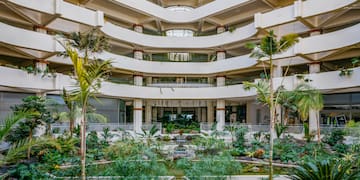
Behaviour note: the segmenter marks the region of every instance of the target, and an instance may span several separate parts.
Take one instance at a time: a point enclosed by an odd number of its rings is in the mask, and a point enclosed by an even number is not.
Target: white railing
[[[225,128],[231,126],[237,128],[244,127],[248,129],[248,132],[258,132],[260,131],[265,132],[269,132],[270,128],[268,124],[260,124],[252,125],[254,124],[235,123],[229,124],[231,123],[227,123],[225,124]],[[347,134],[351,135],[354,134],[360,134],[356,132],[360,132],[360,128],[347,128],[343,126],[336,126],[322,125],[324,124],[320,125],[321,133],[324,134],[328,133],[335,130],[345,130]],[[300,134],[304,133],[304,128],[302,124],[298,124],[296,125],[287,125],[286,128],[285,132],[288,133]],[[206,131],[213,130],[216,123],[200,123],[200,129],[204,131]]]
[[[134,128],[133,123],[88,123],[87,126],[87,130],[88,132],[93,131],[98,131],[96,132],[102,131],[106,128],[110,128],[108,129],[112,131],[117,130],[128,130],[132,131]],[[69,130],[69,123],[56,123],[51,125],[52,132],[55,131],[62,133]],[[163,124],[155,122],[157,123],[145,124],[144,125],[143,123],[142,128],[149,131],[154,124],[160,131],[162,129],[162,125]]]
[[[174,87],[175,88],[191,88],[208,87],[215,87],[215,85],[214,84],[202,83],[151,83],[153,84],[149,84],[146,86],[153,87],[157,87],[170,88]]]
[[[155,125],[158,130],[161,131],[162,129],[162,123],[158,122],[153,122],[155,123],[145,124],[146,123],[142,124],[142,128],[145,130],[149,130]]]

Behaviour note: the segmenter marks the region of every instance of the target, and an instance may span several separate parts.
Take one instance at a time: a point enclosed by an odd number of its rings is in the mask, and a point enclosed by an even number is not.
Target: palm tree
[[[106,79],[110,71],[111,64],[110,61],[105,61],[101,62],[96,60],[88,64],[84,64],[84,58],[79,57],[77,51],[68,46],[66,50],[70,57],[73,63],[74,69],[76,73],[76,78],[78,82],[79,88],[71,92],[72,96],[76,98],[79,102],[81,108],[80,123],[80,136],[81,144],[80,148],[81,154],[82,175],[82,179],[85,179],[85,167],[86,145],[86,115],[89,97],[94,95],[98,91],[101,86],[101,82]]]
[[[303,120],[307,119],[309,115],[309,111],[312,110],[318,111],[322,109],[323,107],[323,97],[319,90],[313,89],[310,85],[303,83],[297,86],[293,92],[296,105],[301,117]],[[319,116],[316,116],[318,143],[320,143],[321,142],[320,137],[320,123],[318,117]]]
[[[275,126],[275,122],[276,116],[275,107],[278,103],[278,96],[275,97],[275,93],[273,85],[273,76],[274,78],[273,71],[274,66],[273,63],[273,56],[281,53],[287,50],[296,43],[298,42],[298,38],[297,34],[292,34],[286,35],[277,40],[277,38],[273,31],[270,31],[265,37],[261,39],[260,44],[256,45],[257,44],[248,44],[248,48],[252,49],[251,57],[257,58],[258,60],[262,60],[266,59],[268,61],[270,68],[270,76],[268,76],[266,70],[264,71],[267,80],[269,91],[258,92],[262,97],[265,103],[269,106],[270,112],[270,134],[269,167],[270,165],[269,179],[272,180],[273,178],[273,168],[272,164],[273,154],[273,146]],[[246,87],[249,88],[251,87]]]
[[[75,89],[69,91],[69,101],[74,101],[79,106],[80,110],[80,116],[78,117],[80,120],[80,141],[81,163],[81,176],[83,180],[87,179],[86,178],[85,162],[86,154],[86,116],[89,98],[92,97],[96,98],[95,95],[101,87],[101,83],[108,78],[111,68],[111,61],[102,61],[94,57],[90,57],[91,53],[97,53],[101,52],[109,47],[108,43],[107,38],[100,33],[99,29],[93,29],[88,32],[84,33],[74,33],[70,34],[70,40],[66,41],[65,44],[60,40],[59,41],[63,46],[66,51],[60,54],[71,59],[73,65],[74,71],[74,75],[77,82],[78,87]],[[85,53],[81,58],[78,51]],[[88,60],[93,59],[93,62]]]

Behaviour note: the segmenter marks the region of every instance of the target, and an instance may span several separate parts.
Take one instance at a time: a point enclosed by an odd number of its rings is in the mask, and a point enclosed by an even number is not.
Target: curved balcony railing
[[[98,57],[102,59],[110,59],[113,61],[112,65],[116,68],[123,69],[135,72],[139,72],[155,74],[182,74],[186,75],[191,74],[212,74],[242,69],[251,67],[257,64],[257,62],[254,58],[250,58],[249,55],[240,56],[219,61],[200,63],[188,63],[143,61],[106,52],[98,55]],[[356,35],[360,34],[360,23],[350,27],[329,33],[300,39],[300,41],[287,51],[274,57],[274,59],[283,59],[292,57],[292,61],[305,61],[301,57],[295,55],[303,55],[332,50],[335,50],[360,43],[360,38]],[[0,22],[0,29],[2,29],[2,33],[0,35],[0,42],[11,45],[24,48],[54,53],[64,51],[63,47],[51,35],[43,34],[15,27]],[[64,59],[61,57],[54,56],[47,59],[47,61],[65,64],[71,64],[70,59]],[[42,42],[40,43],[33,43],[35,42]],[[23,38],[17,38],[21,36]]]
[[[217,86],[215,84],[199,83],[153,83],[151,84],[147,84],[147,86],[152,87],[170,88],[194,88],[209,87],[213,87]]]
[[[153,99],[217,99],[238,98],[255,96],[257,92],[253,89],[248,92],[244,90],[243,85],[236,85],[216,87],[183,88],[165,88],[117,84],[108,82],[104,82],[99,92],[105,96],[124,98]],[[22,70],[5,67],[0,67],[0,76],[5,78],[0,78],[0,86],[13,87],[28,89],[34,89],[42,91],[60,91],[64,88],[73,87],[75,83],[73,79],[66,75],[60,74],[56,74],[56,77],[43,77],[40,75],[29,74]],[[339,76],[340,71],[327,72],[305,75],[305,78],[313,80],[309,84],[317,89],[322,90],[340,89],[351,88],[360,86],[360,67],[352,68],[353,72],[352,75],[347,77]],[[290,90],[295,88],[299,83],[303,81],[295,76],[287,76],[287,77],[274,78],[274,89],[280,86],[282,81],[286,89]]]
[[[104,33],[116,39],[143,46],[149,47],[170,49],[168,48],[204,48],[215,47],[244,40],[256,34],[257,32],[256,28],[267,28],[295,21],[299,18],[306,18],[334,11],[351,5],[357,2],[357,0],[334,0],[324,3],[317,0],[297,1],[292,5],[261,14],[255,14],[254,23],[238,28],[232,33],[228,32],[220,34],[203,37],[180,38],[168,37],[163,37],[141,34],[113,24],[104,20],[104,14],[100,11],[95,11],[58,0],[50,0],[40,3],[36,0],[9,0],[7,1],[16,5],[40,12],[50,15],[55,15],[67,20],[91,26],[97,26],[101,28]],[[52,23],[48,27],[61,31],[74,31],[77,27],[71,28],[60,23]],[[225,4],[230,3],[242,3],[243,0],[235,2],[234,0],[225,2]],[[130,2],[137,4],[140,2],[134,1]]]

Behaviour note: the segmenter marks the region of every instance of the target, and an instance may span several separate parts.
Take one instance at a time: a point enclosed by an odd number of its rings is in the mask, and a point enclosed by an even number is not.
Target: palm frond
[[[287,34],[289,35],[282,36],[279,42],[279,52],[283,52],[290,48],[291,47],[299,41],[298,36],[297,34]]]
[[[9,115],[5,118],[4,124],[0,127],[0,141],[2,141],[7,135],[11,130],[14,125],[15,125],[23,119],[27,117],[30,114],[26,112],[17,112],[17,113]]]

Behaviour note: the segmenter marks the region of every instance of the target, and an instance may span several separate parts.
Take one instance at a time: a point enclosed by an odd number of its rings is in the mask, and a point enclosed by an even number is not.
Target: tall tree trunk
[[[86,179],[86,121],[85,117],[86,109],[83,107],[81,115],[80,132],[80,144],[81,162],[81,179],[84,180]]]
[[[275,122],[276,116],[274,99],[273,80],[273,69],[272,56],[270,56],[270,79],[269,83],[270,87],[270,139],[269,158],[269,180],[273,180],[273,148],[274,140]]]

